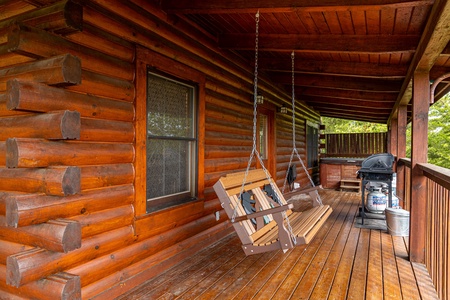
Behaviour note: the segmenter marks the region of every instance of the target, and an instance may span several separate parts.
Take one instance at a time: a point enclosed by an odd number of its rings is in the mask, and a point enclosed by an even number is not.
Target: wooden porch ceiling
[[[414,71],[429,71],[431,81],[450,71],[450,1],[426,0],[422,1],[394,0],[337,1],[325,0],[310,1],[304,0],[226,0],[161,0],[162,9],[192,23],[215,39],[220,48],[238,54],[250,65],[254,66],[255,32],[255,13],[260,10],[259,37],[259,71],[267,75],[269,79],[286,90],[287,95],[291,94],[291,52],[295,50],[295,87],[296,99],[305,102],[325,116],[383,123],[394,117],[397,106],[409,104],[411,96],[411,81]],[[438,87],[436,95],[437,100],[450,90],[450,82],[443,82]]]

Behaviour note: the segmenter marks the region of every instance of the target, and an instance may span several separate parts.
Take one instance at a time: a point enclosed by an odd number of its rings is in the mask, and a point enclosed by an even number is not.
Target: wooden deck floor
[[[361,194],[352,192],[339,192],[327,190],[321,193],[323,202],[333,206],[333,213],[309,245],[298,246],[284,254],[279,251],[245,257],[236,234],[230,235],[172,268],[166,272],[123,295],[120,299],[311,299],[438,299],[427,271],[423,265],[411,263],[407,260],[407,238],[394,237],[383,231],[355,228],[354,223]]]

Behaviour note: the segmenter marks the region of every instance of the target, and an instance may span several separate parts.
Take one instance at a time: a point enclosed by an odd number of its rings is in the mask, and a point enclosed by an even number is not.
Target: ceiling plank
[[[413,35],[315,35],[279,34],[261,34],[259,37],[259,44],[258,49],[262,51],[277,51],[316,52],[343,53],[374,54],[386,53],[386,54],[414,52],[421,36]],[[236,34],[223,34],[219,36],[219,47],[224,49],[239,50],[255,50],[255,38],[253,33],[248,34],[238,33]]]
[[[353,77],[326,76],[312,75],[302,75],[298,74],[295,77],[295,86],[316,87],[338,89],[346,90],[363,91],[390,92],[399,92],[402,84],[402,80],[386,80],[372,79]],[[271,74],[272,81],[286,85],[292,85],[292,78],[290,74],[284,73]]]
[[[403,79],[408,69],[408,65],[397,65],[372,63],[350,62],[324,61],[300,60],[296,60],[294,63],[294,69],[296,73],[320,74],[325,75],[355,76],[369,78]],[[276,59],[259,57],[259,69],[271,71],[280,71],[291,72],[291,59]]]
[[[297,97],[301,99],[304,96],[316,96],[324,98],[344,99],[353,100],[378,101],[381,102],[395,102],[397,98],[397,92],[389,93],[381,92],[383,93],[361,91],[341,90],[332,89],[316,88],[300,88],[296,89],[296,93]]]
[[[411,7],[427,5],[431,5],[435,2],[432,0],[421,1],[403,0],[348,0],[344,3],[333,0],[317,0],[313,1],[307,0],[279,0],[275,1],[271,0],[210,0],[206,1],[202,0],[164,0],[161,5],[164,10],[170,13],[181,13],[185,14],[189,13],[210,14],[235,13],[255,13],[259,10],[262,13],[267,12],[271,13],[278,12],[301,12],[306,11],[310,12],[317,11],[323,12],[330,11],[344,11],[367,10],[395,9],[405,7]]]
[[[319,104],[331,105],[348,106],[352,108],[356,108],[356,107],[368,109],[384,109],[390,111],[395,101],[389,102],[380,102],[372,101],[354,100],[342,99],[328,98],[314,97],[308,96],[306,97],[301,97],[301,101],[302,100],[312,105]]]

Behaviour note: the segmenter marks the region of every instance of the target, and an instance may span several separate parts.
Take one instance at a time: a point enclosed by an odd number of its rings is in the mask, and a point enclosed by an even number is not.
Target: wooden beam
[[[28,226],[35,224],[39,224],[60,218],[68,218],[84,214],[88,214],[99,211],[133,203],[134,197],[134,187],[130,184],[125,185],[100,188],[86,191],[81,194],[62,197],[39,194],[22,194],[10,195],[5,198],[6,205],[5,210],[7,226],[16,227]]]
[[[406,65],[396,65],[372,63],[350,62],[320,61],[304,60],[295,61],[294,69],[296,73],[318,74],[327,75],[355,76],[369,78],[402,79],[406,74],[408,66]],[[268,58],[259,57],[259,70],[290,72],[291,63],[290,59],[276,59],[272,57]]]
[[[6,272],[7,274],[6,266],[0,264],[0,287],[2,290],[7,291],[15,295],[20,295],[29,299],[60,299],[65,300],[74,299],[81,299],[81,281],[79,276],[64,272],[60,272],[39,280],[34,281],[17,288],[6,284]]]
[[[424,30],[415,54],[413,58],[402,86],[395,106],[394,107],[389,118],[392,118],[400,105],[407,105],[412,97],[412,80],[414,73],[418,70],[429,72],[434,64],[440,53],[444,51],[449,43],[450,37],[450,30],[448,30],[448,24],[450,24],[450,1],[443,0],[441,1],[435,1],[429,16],[428,21]]]
[[[397,131],[398,129],[397,138],[398,136],[397,145],[397,157],[398,159],[406,157],[406,140],[407,118],[407,106],[403,105],[398,108],[398,112],[397,116],[398,122]],[[405,166],[402,164],[397,164],[397,195],[401,201],[405,202]]]
[[[34,138],[57,139],[80,139],[81,122],[80,115],[77,111],[60,111],[41,114],[8,117],[0,118],[0,128],[3,128],[0,132],[0,141],[4,141],[10,137],[23,138]]]
[[[259,34],[259,51],[280,51],[291,52],[294,50],[297,52],[313,52],[342,53],[375,54],[414,53],[421,36],[411,35],[344,35],[309,35],[287,34]],[[220,48],[236,50],[254,50],[255,47],[254,34],[244,34],[239,33],[235,34],[220,34],[218,43]]]
[[[134,65],[130,63],[85,46],[70,41],[60,36],[35,28],[22,24],[17,24],[9,27],[8,32],[9,30],[7,43],[0,46],[0,55],[6,55],[10,53],[14,53],[37,59],[53,57],[54,56],[69,53],[80,58],[83,68],[95,72],[108,75],[113,77],[131,81],[134,79]]]
[[[5,28],[11,25],[19,22],[48,31],[63,35],[74,33],[82,30],[83,17],[83,10],[82,6],[70,0],[63,1],[60,1],[51,5],[29,11],[4,20],[0,21],[0,28]]]
[[[19,287],[23,285],[56,273],[61,270],[65,270],[71,267],[85,263],[103,255],[117,250],[123,248],[123,245],[132,244],[135,239],[132,226],[127,226],[102,234],[100,234],[84,240],[80,248],[68,253],[63,253],[48,251],[40,248],[36,248],[9,256],[7,259],[7,274],[6,283],[15,287]]]
[[[376,10],[392,8],[393,9],[405,7],[410,7],[428,5],[432,5],[434,1],[388,0],[370,0],[360,1],[356,0],[346,1],[345,4],[330,0],[322,0],[313,2],[306,0],[299,0],[295,1],[287,0],[282,0],[275,2],[272,0],[265,0],[261,1],[257,0],[230,0],[226,1],[216,0],[206,2],[201,0],[167,0],[162,2],[162,8],[171,13],[185,13],[193,14],[197,13],[204,14],[239,13],[255,13],[259,10],[262,13],[286,12],[317,11],[323,12],[330,11],[343,11]]]
[[[51,166],[71,166],[75,165],[79,166],[88,165],[113,164],[132,163],[134,158],[134,148],[132,144],[128,143],[98,143],[82,142],[50,141],[42,139],[11,138],[6,141],[6,166],[9,168],[37,168]]]
[[[295,86],[329,88],[345,90],[381,92],[397,92],[401,89],[402,80],[388,80],[364,78],[352,77],[331,76],[309,75],[299,75],[295,77]],[[281,84],[290,85],[292,84],[292,76],[286,73],[271,73],[271,76],[274,81]]]
[[[0,168],[0,190],[9,191],[14,191],[30,193],[44,193],[48,195],[63,196],[71,195],[79,193],[81,189],[81,176],[80,169],[75,166],[70,166],[68,167],[38,168],[20,168],[14,169],[4,168]]]
[[[395,101],[389,101],[391,102],[383,101],[385,102],[377,101],[368,101],[357,99],[359,100],[340,99],[331,97],[309,96],[304,96],[300,99],[311,105],[317,104],[320,105],[338,105],[343,107],[347,106],[350,108],[354,107],[355,108],[366,108],[366,110],[375,109],[375,110],[386,109],[390,111],[395,103]]]
[[[27,80],[42,83],[49,85],[63,86],[76,85],[81,83],[81,63],[80,59],[70,54],[65,54],[49,58],[3,69],[0,70],[0,91],[6,91],[6,83],[8,80],[15,79]]]
[[[353,100],[378,101],[377,102],[395,102],[397,98],[397,92],[388,93],[382,92],[377,93],[377,92],[358,91],[348,90],[340,90],[334,89],[318,88],[308,87],[306,88],[297,88],[295,92],[296,92],[297,98],[301,100],[303,96],[316,96],[324,98],[344,99]]]
[[[59,219],[57,220],[51,220],[45,223],[24,227],[17,228],[11,227],[0,227],[0,239],[14,242],[19,240],[23,244],[31,246],[38,247],[51,251],[66,253],[81,247],[81,227],[80,223],[72,220]]]
[[[63,110],[67,109],[79,112],[82,117],[86,117],[122,121],[134,121],[134,105],[130,102],[121,101],[73,92],[60,88],[52,87],[37,83],[19,80],[10,80],[7,85],[6,98],[6,110],[21,110],[28,111],[45,112]],[[2,108],[0,100],[0,109]]]
[[[428,143],[428,117],[430,98],[430,91],[429,76],[428,72],[421,73],[417,72],[414,74],[413,91],[413,106],[412,127],[411,158],[411,198],[410,221],[409,246],[410,260],[414,262],[425,263],[425,246],[427,223],[427,193],[426,178],[418,165],[420,163],[427,163]]]
[[[130,164],[115,164],[101,165],[87,166],[81,167],[81,189],[84,190],[99,188],[117,185],[130,184],[134,182],[135,177],[133,164],[129,163]]]

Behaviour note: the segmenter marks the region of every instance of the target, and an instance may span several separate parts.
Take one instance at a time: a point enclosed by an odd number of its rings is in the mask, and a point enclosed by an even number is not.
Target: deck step
[[[340,184],[340,189],[341,191],[345,189],[346,190],[352,190],[358,192],[362,191],[361,190],[361,181],[357,179],[341,179]]]

